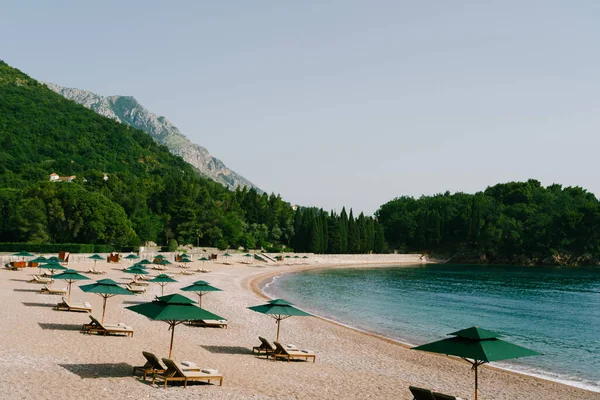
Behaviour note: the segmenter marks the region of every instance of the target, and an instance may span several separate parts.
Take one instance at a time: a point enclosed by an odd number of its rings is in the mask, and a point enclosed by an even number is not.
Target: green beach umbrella
[[[152,302],[126,307],[128,309],[145,316],[151,320],[167,322],[171,331],[171,337],[169,353],[169,359],[172,355],[174,332],[175,326],[185,321],[192,320],[222,320],[223,318],[206,310],[196,306],[194,301],[184,296],[176,294],[159,297]]]
[[[135,260],[140,258],[140,257],[132,253],[125,257],[123,258],[130,260]]]
[[[248,253],[247,253],[243,256],[246,257],[252,257],[252,254]]]
[[[286,319],[293,316],[313,316],[306,312],[296,308],[290,303],[285,300],[281,299],[276,299],[270,301],[265,304],[257,306],[247,307],[251,310],[264,314],[268,315],[273,318],[277,321],[277,330],[276,341],[279,341],[280,324],[281,320]]]
[[[146,259],[144,259],[140,261],[136,264],[145,265],[152,264],[152,262]]]
[[[64,271],[68,269],[57,262],[51,262],[47,260],[44,264],[40,264],[37,268],[44,269],[49,269],[53,276],[55,271]]]
[[[297,256],[292,257],[296,259],[299,258],[300,258],[300,257],[296,255]]]
[[[498,333],[475,326],[452,333],[453,337],[411,348],[414,350],[418,350],[460,357],[462,359],[470,363],[475,373],[475,400],[478,400],[478,366],[491,362],[528,356],[541,355],[538,352],[498,339]]]
[[[47,261],[51,262],[58,263],[62,262],[64,260],[62,260],[56,256],[52,256],[47,259]]]
[[[200,280],[195,282],[191,285],[180,289],[184,291],[194,292],[198,295],[199,299],[198,303],[199,307],[202,307],[202,296],[210,292],[215,291],[222,291],[221,289],[211,286],[208,282]]]
[[[123,287],[118,285],[118,283],[110,279],[103,279],[91,284],[79,286],[80,289],[87,293],[94,293],[101,296],[103,299],[103,307],[102,318],[101,322],[104,323],[104,319],[106,306],[106,302],[108,298],[113,297],[117,295],[135,295]]]
[[[137,264],[135,264],[135,265],[128,268],[123,271],[123,272],[131,274],[140,275],[146,275],[150,273],[147,270],[141,266]]]
[[[31,262],[40,263],[44,263],[48,261],[44,256],[38,256],[38,257],[32,260],[31,261]]]
[[[94,261],[94,269],[96,266],[96,262],[100,260],[104,260],[105,259],[101,256],[97,254],[93,254],[93,255],[88,257],[88,259],[90,259]]]
[[[34,255],[25,251],[21,251],[12,255],[15,256],[22,257],[23,260],[26,257],[33,257]]]
[[[164,265],[171,265],[172,263],[166,259],[162,259],[156,263],[159,263],[157,264]]]
[[[223,256],[227,257],[231,257],[231,254],[227,253],[224,253]]]
[[[53,275],[53,279],[63,280],[67,281],[68,285],[68,302],[70,302],[71,288],[73,282],[80,280],[87,280],[91,279],[79,273],[76,271],[71,269],[67,269],[61,273],[54,276]]]
[[[288,255],[286,255],[285,258],[292,258]]]
[[[308,256],[304,255],[306,256],[301,257],[304,259],[308,258]]]
[[[164,287],[169,283],[177,282],[178,281],[165,274],[161,274],[148,281],[149,282],[158,283],[161,287],[161,296],[165,295],[164,294]]]

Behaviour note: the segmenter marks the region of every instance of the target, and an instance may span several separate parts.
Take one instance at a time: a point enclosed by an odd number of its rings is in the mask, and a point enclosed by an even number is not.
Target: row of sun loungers
[[[103,334],[105,337],[109,334],[132,336],[134,332],[132,327],[127,326],[121,323],[117,324],[112,324],[102,323],[94,317],[90,315],[91,322],[82,326],[82,331],[90,334],[95,333]]]
[[[314,364],[316,360],[316,355],[312,350],[299,349],[294,345],[288,345],[284,346],[278,342],[274,342],[275,346],[273,347],[269,341],[264,338],[259,336],[261,343],[259,346],[253,347],[252,353],[256,352],[258,354],[265,354],[266,358],[272,356],[275,362],[277,358],[286,359],[289,363],[292,358],[293,359],[301,358],[307,360],[312,359]]]
[[[207,327],[218,327],[227,329],[228,323],[226,320],[191,320],[186,323],[190,326]]]
[[[139,371],[143,372],[143,380],[152,373],[153,377],[152,383],[154,384],[156,380],[163,380],[165,389],[169,381],[183,381],[186,389],[188,381],[206,381],[209,383],[213,380],[218,381],[221,386],[223,382],[223,376],[217,369],[201,368],[194,363],[187,361],[177,362],[173,360],[165,358],[162,359],[163,366],[155,354],[143,351],[142,353],[147,361],[143,366],[137,366],[133,368],[133,376]]]
[[[106,271],[104,270],[98,270],[92,267],[88,271],[88,273],[95,274],[106,274]]]
[[[410,390],[415,400],[463,400],[457,397],[436,392],[433,392],[427,389],[417,387],[413,386],[409,386],[409,390]]]
[[[126,287],[126,289],[135,294],[141,294],[146,292],[146,287],[142,286],[138,286],[132,285],[127,284],[125,287]]]

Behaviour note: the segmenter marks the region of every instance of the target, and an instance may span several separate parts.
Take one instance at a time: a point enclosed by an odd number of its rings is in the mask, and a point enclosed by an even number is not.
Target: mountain
[[[259,192],[263,192],[248,180],[239,174],[226,167],[224,163],[211,155],[206,148],[193,143],[175,126],[163,116],[158,116],[150,112],[133,97],[129,96],[101,96],[88,91],[74,88],[67,88],[51,83],[45,83],[49,88],[66,98],[74,101],[102,115],[146,132],[158,143],[166,146],[172,154],[180,156],[187,162],[199,170],[201,174],[222,184],[231,190],[241,187],[255,188]]]

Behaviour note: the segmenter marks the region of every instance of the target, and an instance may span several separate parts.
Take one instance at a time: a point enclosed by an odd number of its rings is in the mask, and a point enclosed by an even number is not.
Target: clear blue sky
[[[49,2],[4,1],[0,13],[1,59],[40,80],[88,90],[104,95],[132,95],[155,114],[164,115],[194,142],[207,147],[212,154],[268,192],[276,192],[292,203],[340,210],[343,205],[370,213],[394,197],[453,191],[475,192],[498,182],[536,178],[546,184],[578,185],[600,194],[598,174],[600,135],[600,1],[353,1],[272,1],[180,2],[155,1]]]

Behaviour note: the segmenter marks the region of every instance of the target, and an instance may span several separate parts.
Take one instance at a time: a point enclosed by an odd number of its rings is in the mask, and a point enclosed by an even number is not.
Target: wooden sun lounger
[[[140,293],[144,293],[146,292],[146,288],[144,287],[140,287],[130,286],[128,283],[126,286],[126,289],[133,293],[137,294]]]
[[[91,323],[82,326],[82,330],[90,334],[95,333],[99,333],[105,336],[109,334],[132,336],[134,332],[132,327],[127,326],[120,324],[103,324],[91,315],[90,314]]]
[[[62,288],[56,289],[58,288],[52,288],[46,284],[40,289],[40,293],[48,294],[61,295],[65,295],[67,292],[67,288]]]
[[[259,355],[263,352],[267,358],[275,353],[275,347],[273,347],[269,341],[264,338],[260,336],[259,337],[260,342],[261,340],[261,344],[252,348],[252,354],[256,351]]]
[[[313,358],[313,364],[316,360],[316,355],[314,352],[306,350],[295,350],[287,349],[278,342],[274,342],[276,349],[273,355],[275,362],[279,358],[287,359],[288,363],[293,358],[304,358],[307,362],[309,358]]]
[[[188,320],[188,325],[192,326],[207,327],[221,327],[227,329],[228,323],[226,320],[190,320],[189,322]]]
[[[92,309],[90,304],[86,302],[80,303],[70,303],[63,297],[61,303],[58,303],[55,309],[60,311],[81,312],[86,312],[91,313]]]
[[[53,278],[41,277],[37,275],[33,275],[32,279],[29,281],[30,283],[49,284],[53,282]]]
[[[142,281],[138,280],[133,280],[128,284],[131,286],[149,286],[149,283],[147,282]]]
[[[222,386],[223,380],[223,376],[215,370],[202,369],[194,365],[192,366],[186,366],[167,358],[163,358],[162,361],[167,366],[167,370],[161,374],[155,374],[152,381],[153,385],[156,379],[164,379],[164,388],[166,388],[168,381],[183,381],[186,389],[188,381],[202,381],[206,380],[209,384],[213,380],[218,380],[221,387]]]
[[[147,362],[142,366],[134,366],[132,375],[135,375],[138,370],[143,371],[143,380],[147,379],[145,378],[150,374],[165,373],[166,369],[160,362],[158,358],[153,353],[145,352],[147,351],[142,351],[143,356],[146,358]]]
[[[98,270],[94,268],[90,268],[88,272],[88,273],[95,274],[106,274],[106,271],[104,270]]]

